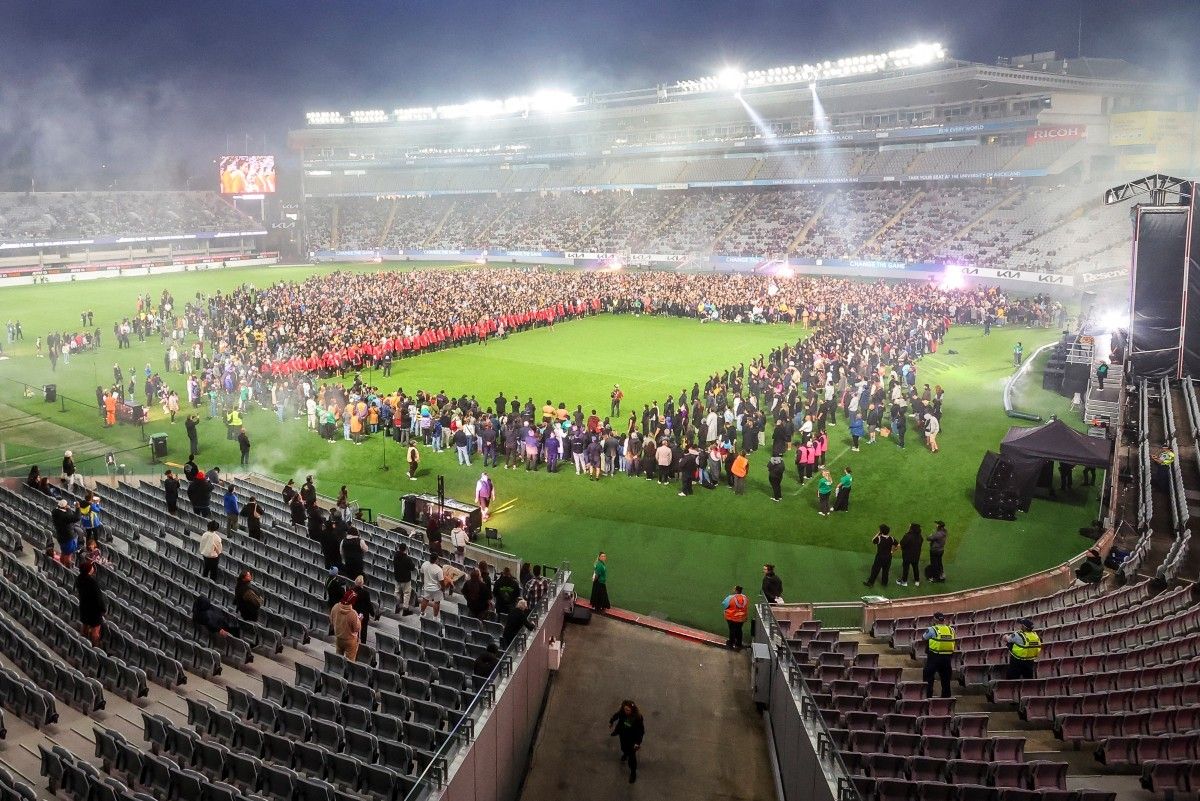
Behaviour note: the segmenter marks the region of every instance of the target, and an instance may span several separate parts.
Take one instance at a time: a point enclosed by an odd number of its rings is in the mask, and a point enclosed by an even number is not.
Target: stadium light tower
[[[733,67],[727,67],[718,74],[717,79],[720,87],[731,92],[735,93],[739,92],[746,84],[746,75],[740,69]]]

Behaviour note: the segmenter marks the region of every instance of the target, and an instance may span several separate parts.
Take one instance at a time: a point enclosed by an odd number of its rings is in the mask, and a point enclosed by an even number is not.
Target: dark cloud
[[[149,14],[144,3],[85,2],[25,3],[0,1],[0,75],[0,173],[12,184],[13,169],[61,176],[105,165],[119,173],[149,164],[178,173],[200,172],[215,153],[254,142],[281,151],[287,129],[301,124],[304,110],[376,105],[390,107],[504,96],[548,85],[582,92],[641,87],[709,73],[719,65],[767,66],[889,49],[919,40],[940,40],[958,57],[989,62],[1000,56],[1055,49],[1073,56],[1081,39],[1085,54],[1129,59],[1177,78],[1196,76],[1195,54],[1200,51],[1200,3],[1123,0],[1068,0],[971,3],[924,0],[861,2],[667,0],[596,2],[422,2],[418,0],[160,3]]]

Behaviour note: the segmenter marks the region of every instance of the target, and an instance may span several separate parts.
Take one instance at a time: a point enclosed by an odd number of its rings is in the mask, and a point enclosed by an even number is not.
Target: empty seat
[[[1067,790],[1066,779],[1069,766],[1065,763],[1061,763],[1038,760],[1027,762],[1030,772],[1031,785],[1033,789],[1048,789]]]
[[[906,757],[919,755],[921,751],[921,737],[915,734],[897,733],[888,733],[885,738],[883,751],[890,754]]]
[[[862,753],[868,753],[883,752],[885,733],[872,730],[850,730],[848,738],[848,745],[850,750]]]
[[[1021,788],[1028,786],[1029,767],[1024,763],[1008,762],[994,762],[990,764],[991,778],[991,784],[996,787]]]
[[[942,780],[945,772],[947,760],[943,759],[920,756],[913,756],[908,761],[908,777],[914,781],[928,781],[933,782]]]
[[[947,762],[947,779],[955,784],[987,785],[989,780],[989,764],[983,761],[952,759]]]
[[[873,753],[867,755],[866,762],[870,775],[877,778],[898,778],[904,776],[908,761],[903,757],[884,753]]]

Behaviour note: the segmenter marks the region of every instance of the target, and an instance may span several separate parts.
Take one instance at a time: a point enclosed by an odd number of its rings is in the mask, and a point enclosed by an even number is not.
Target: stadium
[[[84,801],[419,801],[665,798],[861,801],[1170,799],[1200,792],[1200,558],[1190,546],[1190,505],[1200,498],[1200,363],[1200,214],[1200,109],[1194,87],[1131,61],[1043,52],[974,62],[931,40],[877,53],[819,52],[631,89],[586,86],[415,106],[298,109],[284,152],[213,152],[209,185],[0,192],[0,290],[7,330],[0,358],[0,798]]]

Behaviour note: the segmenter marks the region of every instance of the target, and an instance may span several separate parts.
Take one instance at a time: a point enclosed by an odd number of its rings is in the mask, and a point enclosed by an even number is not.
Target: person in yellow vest
[[[240,412],[235,407],[226,414],[227,436],[227,440],[235,440],[242,426],[242,420]]]
[[[927,697],[933,697],[933,686],[935,677],[940,678],[942,698],[951,698],[950,686],[952,663],[952,658],[956,648],[956,640],[953,628],[946,623],[945,615],[939,611],[933,615],[934,623],[923,634],[927,650],[926,662],[923,672],[923,679],[927,688]]]
[[[1034,624],[1031,618],[1024,618],[1019,621],[1020,629],[1004,637],[1003,642],[1008,648],[1010,653],[1010,658],[1007,674],[1007,679],[1035,679],[1036,663],[1042,648],[1040,637],[1034,630]]]
[[[725,598],[723,604],[724,616],[728,626],[729,636],[725,646],[738,650],[743,647],[743,627],[748,615],[748,599],[743,593],[743,588],[740,584],[733,588],[733,592]]]

